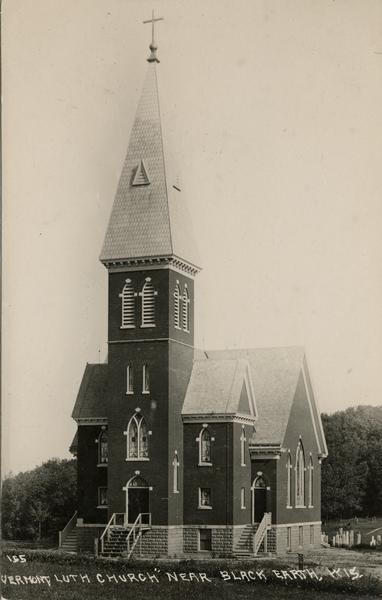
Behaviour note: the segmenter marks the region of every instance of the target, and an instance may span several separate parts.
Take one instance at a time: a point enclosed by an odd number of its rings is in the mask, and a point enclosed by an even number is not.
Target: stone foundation
[[[104,530],[104,527],[94,526],[82,526],[76,525],[77,537],[77,552],[88,552],[95,553],[95,539],[99,539]]]

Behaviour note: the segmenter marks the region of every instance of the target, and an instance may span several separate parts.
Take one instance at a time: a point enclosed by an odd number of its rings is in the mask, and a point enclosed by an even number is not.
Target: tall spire
[[[151,51],[151,53],[148,59],[146,60],[149,62],[155,62],[159,63],[160,62],[157,57],[156,52],[158,48],[155,42],[154,31],[154,23],[161,20],[165,20],[161,17],[155,18],[154,11],[153,9],[152,14],[152,18],[149,20],[143,21],[144,24],[151,23],[152,25],[152,39],[151,43],[149,47]]]
[[[168,138],[168,128],[163,125],[159,104],[157,68],[154,44],[151,44],[153,56],[149,63],[128,146],[110,218],[100,259],[108,268],[151,263],[167,263],[192,273],[199,272],[199,258],[193,239],[184,191],[179,183],[177,168]],[[154,23],[154,15],[150,22]]]

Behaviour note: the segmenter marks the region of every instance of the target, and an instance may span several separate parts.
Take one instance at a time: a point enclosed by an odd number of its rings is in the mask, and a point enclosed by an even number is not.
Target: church
[[[87,364],[72,415],[78,426],[71,448],[78,460],[78,503],[77,512],[60,534],[60,547],[69,550],[91,550],[104,556],[250,556],[307,551],[321,544],[320,472],[322,460],[327,456],[326,444],[303,347],[255,348],[228,350],[201,350],[194,347],[194,311],[197,293],[194,281],[201,267],[191,231],[186,203],[161,116],[158,88],[159,63],[153,29],[147,72],[129,141],[100,258],[108,273],[108,358],[104,364]]]

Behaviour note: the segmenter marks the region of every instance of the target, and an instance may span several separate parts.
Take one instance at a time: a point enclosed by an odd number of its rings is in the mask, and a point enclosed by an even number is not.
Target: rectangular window
[[[246,507],[245,490],[245,489],[243,486],[241,489],[241,509],[245,509]]]
[[[199,550],[202,551],[211,551],[212,547],[212,531],[209,529],[200,529],[199,532]]]
[[[133,371],[133,367],[130,363],[126,368],[126,394],[133,394],[134,392]]]
[[[299,546],[302,547],[303,547],[303,526],[299,526]]]
[[[147,364],[143,364],[142,383],[142,393],[147,395],[150,391],[150,383],[149,372],[149,368]]]
[[[291,537],[292,531],[291,527],[287,527],[287,550],[290,551],[291,549]]]
[[[310,525],[310,544],[313,545],[314,545],[314,525]]]
[[[107,508],[108,504],[107,497],[107,487],[98,487],[98,507]]]
[[[212,508],[211,499],[211,490],[210,488],[206,488],[202,487],[204,488],[199,488],[199,504],[198,508],[203,509],[210,509]]]

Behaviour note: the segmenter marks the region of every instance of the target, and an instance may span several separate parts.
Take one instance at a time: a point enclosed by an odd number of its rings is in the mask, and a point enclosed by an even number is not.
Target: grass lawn
[[[141,561],[127,563],[121,560],[94,559],[84,556],[66,555],[58,552],[25,550],[26,562],[13,563],[6,557],[12,553],[7,548],[2,558],[2,596],[8,600],[38,599],[55,600],[146,600],[152,596],[157,600],[176,600],[186,598],[192,600],[213,600],[246,599],[279,600],[292,598],[298,600],[352,600],[360,597],[372,600],[382,596],[382,582],[365,573],[364,577],[353,581],[346,575],[335,581],[325,576],[322,581],[287,577],[283,580],[273,574],[275,570],[280,574],[283,569],[297,568],[291,560],[290,565],[283,560],[269,559],[243,562],[228,560],[212,561]],[[241,570],[245,573],[252,573],[254,579],[242,576],[240,581],[225,581],[220,571],[234,572],[238,578]],[[46,583],[21,583],[30,576],[38,575],[49,578],[50,586]],[[255,572],[264,572],[260,579]],[[147,579],[141,582],[137,581],[140,576]],[[349,561],[348,567],[354,566],[354,561]],[[182,582],[180,573],[186,574]],[[323,573],[323,565],[317,568]],[[203,583],[201,573],[205,574]],[[148,573],[153,580],[149,580]]]

